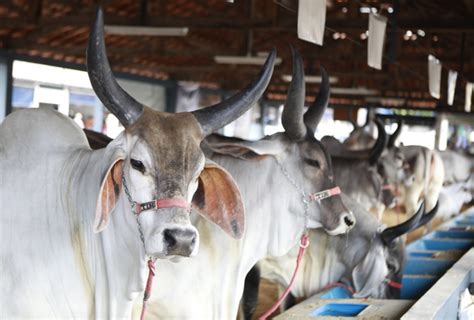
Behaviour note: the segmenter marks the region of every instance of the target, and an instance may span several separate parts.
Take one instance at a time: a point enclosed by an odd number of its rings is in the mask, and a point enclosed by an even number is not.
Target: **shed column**
[[[13,59],[8,55],[2,55],[0,58],[0,122],[2,122],[5,117],[12,111],[12,106],[11,106],[13,82],[12,79],[12,71]]]

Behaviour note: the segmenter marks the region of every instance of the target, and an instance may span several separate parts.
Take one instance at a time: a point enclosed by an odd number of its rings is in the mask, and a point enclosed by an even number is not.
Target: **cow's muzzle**
[[[165,229],[163,232],[163,239],[165,250],[168,256],[182,256],[187,257],[191,256],[194,251],[196,244],[197,237],[197,233],[193,230],[185,229]]]
[[[353,215],[352,212],[348,211],[350,212],[343,213],[340,217],[338,226],[335,229],[331,230],[327,230],[326,228],[326,232],[331,235],[336,235],[346,233],[353,228],[356,222],[356,220]]]

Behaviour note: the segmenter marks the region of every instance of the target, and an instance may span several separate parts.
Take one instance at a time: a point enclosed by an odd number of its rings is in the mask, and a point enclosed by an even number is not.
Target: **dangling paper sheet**
[[[325,25],[326,13],[326,0],[299,0],[298,15],[298,38],[303,40],[317,44],[322,46],[323,42]]]
[[[369,66],[376,69],[381,70],[382,68],[382,63],[385,35],[387,22],[387,18],[378,14],[370,13],[369,18],[369,27],[368,46],[368,50],[367,61]]]
[[[441,68],[442,66],[439,60],[434,57],[433,55],[429,55],[428,58],[428,64],[429,86],[430,95],[437,99],[440,99],[440,92],[441,72]]]
[[[452,106],[454,101],[455,90],[457,77],[458,73],[456,71],[450,70],[449,69],[448,78],[448,98],[447,103]]]
[[[465,110],[466,112],[470,112],[471,111],[472,97],[472,92],[474,87],[474,83],[468,82],[466,85],[465,106]]]

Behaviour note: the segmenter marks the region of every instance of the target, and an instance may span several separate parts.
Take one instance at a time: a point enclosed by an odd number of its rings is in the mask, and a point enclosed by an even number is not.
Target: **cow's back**
[[[82,131],[72,120],[56,111],[47,109],[30,109],[18,111],[13,113],[6,118],[0,127],[0,150],[1,154],[8,153],[16,153],[20,154],[24,157],[29,153],[43,153],[60,148],[67,148],[81,146],[88,146],[87,139]]]
[[[69,193],[64,175],[70,156],[80,148],[88,149],[88,145],[83,133],[71,120],[55,111],[36,109],[16,112],[6,118],[0,128],[0,272],[0,286],[3,290],[0,294],[0,317],[41,317],[46,318],[60,315],[69,317],[89,315],[74,313],[74,301],[69,301],[73,297],[79,301],[85,301],[88,294],[83,284],[88,282],[86,272],[78,267],[82,258],[77,255],[78,238],[70,218],[72,213],[64,210],[62,195]],[[77,282],[78,274],[82,275],[82,280]]]

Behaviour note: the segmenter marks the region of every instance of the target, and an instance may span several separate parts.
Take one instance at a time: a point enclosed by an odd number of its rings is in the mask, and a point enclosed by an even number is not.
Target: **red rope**
[[[308,236],[305,232],[301,237],[300,242],[300,247],[297,258],[296,262],[296,266],[292,277],[288,286],[281,296],[273,306],[261,316],[260,315],[259,320],[266,320],[281,304],[290,292],[297,274],[300,264],[306,248],[309,246],[309,240]]]
[[[148,277],[145,290],[144,292],[143,303],[141,313],[140,320],[144,320],[147,304],[148,299],[150,298],[153,280],[153,279],[155,275],[155,268],[154,263],[151,258],[148,261],[148,271],[149,269]]]

